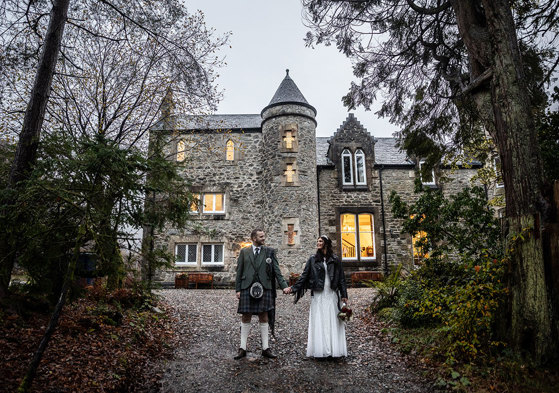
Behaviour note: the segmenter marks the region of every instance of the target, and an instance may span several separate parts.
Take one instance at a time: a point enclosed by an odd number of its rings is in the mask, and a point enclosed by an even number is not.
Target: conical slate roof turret
[[[267,109],[271,107],[279,105],[292,104],[299,104],[307,107],[313,110],[316,116],[316,109],[311,105],[307,101],[293,80],[289,77],[289,69],[287,69],[285,77],[278,88],[270,102],[262,111],[262,113]]]

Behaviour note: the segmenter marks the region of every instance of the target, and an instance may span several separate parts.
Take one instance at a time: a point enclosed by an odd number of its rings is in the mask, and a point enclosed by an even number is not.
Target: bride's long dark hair
[[[315,256],[315,261],[321,261],[325,258],[327,260],[331,257],[333,256],[332,242],[327,236],[323,235],[319,237],[319,238],[323,240],[324,244],[323,248],[320,250],[317,249]]]

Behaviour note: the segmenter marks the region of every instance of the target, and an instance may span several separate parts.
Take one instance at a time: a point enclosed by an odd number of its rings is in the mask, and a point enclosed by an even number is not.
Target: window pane
[[[211,256],[212,252],[212,245],[203,245],[203,249],[202,262],[212,262]]]
[[[366,233],[360,233],[359,236],[361,256],[363,258],[374,258],[375,256],[374,246],[373,241],[373,234],[372,232],[368,232]]]
[[[347,156],[343,156],[343,183],[346,184],[351,184],[353,183],[352,179],[351,164],[351,158],[348,154]]]
[[[342,259],[356,259],[356,216],[353,214],[342,214],[341,219],[341,230],[342,234],[341,238],[342,248]]]
[[[341,228],[342,232],[355,232],[355,215],[353,214],[343,214],[341,217]]]
[[[186,245],[182,244],[184,245],[176,245],[176,257],[175,261],[180,263],[181,262],[185,262],[186,246]]]
[[[230,139],[227,143],[226,154],[226,160],[231,161],[235,160],[234,159],[234,142],[231,140]]]
[[[193,194],[193,200],[190,206],[190,211],[193,212],[197,212],[199,211],[200,195],[198,194]]]
[[[356,237],[354,233],[342,233],[342,259],[355,259],[356,255]]]
[[[373,227],[372,214],[360,214],[359,217],[359,229],[360,233],[365,232],[371,232],[373,231]]]
[[[185,151],[186,147],[186,143],[184,140],[180,140],[177,144],[177,161],[181,162],[185,160],[186,156]]]
[[[365,175],[365,159],[364,155],[362,151],[358,150],[355,157],[356,161],[356,169],[357,183],[360,184],[366,184]]]
[[[192,263],[196,263],[197,259],[197,245],[193,244],[192,244],[188,246],[188,257],[187,262]]]
[[[215,194],[215,211],[222,212],[220,211],[224,211],[223,204],[223,194]]]
[[[223,245],[213,245],[214,249],[214,257],[213,262],[222,262],[223,260]]]

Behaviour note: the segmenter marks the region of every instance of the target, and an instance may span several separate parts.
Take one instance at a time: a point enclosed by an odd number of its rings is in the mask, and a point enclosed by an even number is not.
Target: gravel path
[[[282,295],[278,290],[276,324],[276,340],[271,338],[270,345],[273,352],[278,355],[277,359],[271,360],[261,357],[260,341],[257,317],[253,316],[252,327],[248,343],[248,357],[237,361],[233,359],[239,345],[240,335],[240,316],[236,313],[237,301],[233,290],[190,290],[178,289],[162,290],[158,292],[173,307],[178,323],[177,330],[182,342],[175,350],[174,359],[166,361],[160,392],[372,392],[433,392],[432,384],[421,376],[420,372],[406,366],[404,358],[379,338],[378,326],[366,322],[366,308],[374,291],[369,288],[349,288],[349,299],[356,318],[347,325],[348,357],[341,360],[315,360],[306,358],[306,347],[309,301],[309,293],[295,306],[292,302],[293,297]]]

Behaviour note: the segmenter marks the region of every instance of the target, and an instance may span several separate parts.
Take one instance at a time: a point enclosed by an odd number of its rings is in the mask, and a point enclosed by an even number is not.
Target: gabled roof
[[[325,166],[334,165],[334,163],[330,161],[327,155],[328,150],[330,145],[329,146],[329,141],[330,137],[316,137],[316,160],[317,166]]]
[[[311,105],[307,101],[293,80],[289,77],[289,69],[286,70],[286,75],[271,100],[269,104],[264,108],[262,112],[263,112],[270,107],[283,104],[299,104],[307,107],[313,110],[316,116],[316,109]]]

